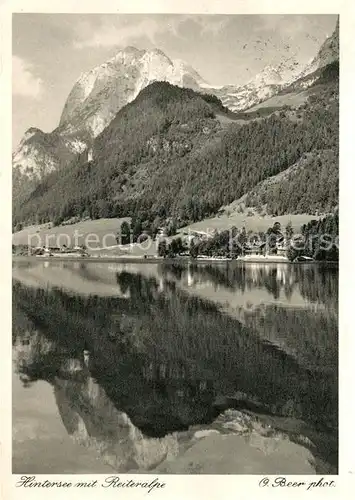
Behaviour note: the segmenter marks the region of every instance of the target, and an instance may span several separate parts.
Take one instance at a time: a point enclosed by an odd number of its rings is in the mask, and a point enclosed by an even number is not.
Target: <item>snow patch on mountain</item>
[[[182,60],[172,60],[159,49],[143,50],[132,47],[126,47],[109,60],[87,72],[81,74],[72,89],[65,104],[58,128],[51,133],[47,134],[36,128],[31,128],[27,131],[13,155],[13,166],[25,175],[40,178],[72,160],[74,156],[82,153],[91,145],[93,138],[97,137],[110,123],[122,107],[134,100],[141,90],[154,81],[166,81],[178,86],[191,88],[198,91],[215,95],[232,111],[244,111],[274,96],[295,82],[302,88],[306,88],[316,81],[317,77],[313,78],[311,73],[339,58],[339,21],[333,34],[326,39],[315,58],[303,69],[295,58],[285,59],[275,66],[269,65],[244,85],[212,85],[205,81],[196,70]]]
[[[208,88],[209,92],[214,93],[220,98],[223,104],[233,111],[243,111],[273,96],[286,86],[298,79],[302,69],[299,65],[298,61],[293,58],[289,58],[282,61],[277,65],[266,65],[264,69],[245,84],[237,86],[231,85],[222,87]]]
[[[69,95],[60,120],[60,129],[72,132],[85,128],[94,138],[106,127],[121,108],[126,104],[134,100],[141,90],[154,81],[165,81],[182,87],[186,86],[198,90],[204,82],[201,76],[192,68],[184,62],[180,60],[173,61],[159,49],[147,50],[140,50],[133,47],[129,47],[118,52],[114,57],[88,72],[80,76]]]
[[[46,154],[43,150],[36,148],[36,146],[32,146],[25,143],[22,143],[13,154],[13,167],[17,169],[20,173],[22,175],[32,179],[36,178],[40,179],[42,175],[47,174],[53,171],[57,168],[58,164],[50,154]]]
[[[87,148],[88,146],[84,141],[77,139],[73,139],[75,140],[70,140],[66,141],[66,143],[69,149],[73,152],[79,154],[83,153]]]

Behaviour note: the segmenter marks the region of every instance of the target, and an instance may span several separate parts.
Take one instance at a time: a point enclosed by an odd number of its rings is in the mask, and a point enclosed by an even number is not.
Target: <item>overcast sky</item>
[[[314,56],[324,39],[332,33],[336,22],[336,15],[235,15],[231,16],[211,15],[152,15],[42,14],[14,14],[13,19],[13,137],[15,146],[29,127],[33,126],[49,132],[57,126],[66,99],[74,83],[81,73],[95,67],[114,55],[119,49],[129,45],[142,49],[156,47],[162,50],[171,58],[182,59],[193,66],[208,83],[219,85],[232,83],[239,84],[247,81],[269,64],[276,64],[293,55],[301,63],[307,62]]]

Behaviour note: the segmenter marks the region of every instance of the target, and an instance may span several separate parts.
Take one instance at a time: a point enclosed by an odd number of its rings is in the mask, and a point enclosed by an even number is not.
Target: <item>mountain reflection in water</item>
[[[79,442],[95,449],[115,470],[124,471],[139,469],[149,470],[167,457],[175,455],[189,427],[212,422],[225,407],[244,408],[265,414],[302,419],[310,429],[327,437],[328,447],[316,442],[321,458],[335,466],[337,462],[337,364],[338,354],[337,269],[333,267],[266,265],[156,264],[150,265],[140,264],[52,263],[47,267],[42,263],[15,267],[13,285],[13,340],[16,368],[25,386],[44,379],[53,386],[57,406],[67,432]],[[83,350],[91,352],[88,367],[83,360]],[[62,276],[66,286],[53,286]],[[72,280],[65,281],[66,273],[70,273]]]

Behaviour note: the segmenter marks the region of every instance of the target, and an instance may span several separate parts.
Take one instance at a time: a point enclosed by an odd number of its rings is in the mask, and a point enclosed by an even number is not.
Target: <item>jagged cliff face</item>
[[[141,90],[154,81],[166,81],[178,86],[191,88],[198,91],[213,94],[220,98],[223,104],[233,111],[243,111],[272,97],[301,77],[307,77],[306,87],[314,82],[309,75],[339,58],[339,21],[334,32],[322,45],[316,57],[303,71],[295,59],[286,60],[277,66],[268,66],[245,85],[240,86],[228,85],[216,87],[205,82],[194,69],[182,61],[172,60],[160,50],[141,50],[131,47],[121,50],[110,60],[80,76],[69,95],[64,107],[58,128],[51,133],[45,133],[38,129],[30,128],[13,154],[14,178],[14,197],[29,191],[28,181],[31,189],[45,176],[73,160],[76,155],[83,152],[92,145],[92,141],[108,126],[120,109],[135,98]]]
[[[181,61],[172,61],[161,51],[156,49],[149,51],[129,47],[121,51],[114,57],[105,63],[82,75],[75,84],[64,107],[60,122],[59,129],[72,132],[83,127],[90,133],[92,137],[96,137],[111,121],[120,109],[135,98],[141,90],[154,81],[166,81],[175,85],[197,89],[203,84],[203,80],[197,72]]]
[[[217,95],[225,106],[229,107],[233,111],[241,111],[274,95],[282,86],[295,80],[301,72],[298,62],[293,58],[282,61],[278,66],[267,65],[263,70],[244,85],[239,86],[229,85],[218,87],[209,84],[190,66],[179,60],[172,61],[161,51],[157,49],[149,51],[128,47],[107,62],[80,76],[73,88],[66,102],[60,121],[59,130],[72,133],[84,128],[95,138],[112,120],[119,110],[126,104],[132,101],[142,89],[154,81],[166,81],[175,85]]]
[[[339,17],[335,29],[331,36],[326,39],[320,48],[318,53],[312,61],[310,62],[302,73],[302,76],[307,75],[316,71],[334,62],[335,61],[339,60]]]
[[[310,86],[320,77],[320,73],[311,78],[312,74],[339,59],[339,20],[338,20],[333,34],[324,41],[314,59],[305,67],[301,67],[298,62],[293,58],[282,61],[278,66],[267,66],[257,75],[244,85],[240,86],[225,86],[219,89],[210,89],[211,93],[215,93],[221,100],[223,104],[233,111],[243,111],[272,97],[298,81],[300,82],[300,88],[304,89]]]
[[[19,145],[13,154],[13,165],[18,173],[32,180],[37,180],[42,178],[62,165],[70,161],[79,153],[85,150],[87,146],[86,142],[77,137],[67,137],[55,131],[51,133],[45,133],[39,129],[35,128],[30,128],[25,134]]]
[[[277,66],[268,65],[258,74],[245,84],[240,86],[232,86],[234,85],[225,86],[219,89],[210,89],[210,91],[219,97],[224,105],[233,111],[236,112],[245,110],[275,95],[285,86],[296,80],[299,76],[301,71],[299,64],[294,58],[283,61]]]
[[[168,457],[172,458],[177,455],[179,448],[176,433],[168,435],[162,438],[150,438],[145,436],[132,422],[126,413],[118,410],[107,396],[103,388],[94,381],[88,373],[81,381],[70,379],[64,379],[56,377],[53,382],[55,398],[62,421],[69,435],[82,445],[92,450],[116,471],[127,472],[131,470],[148,470],[156,466]]]
[[[334,61],[339,59],[339,18],[338,20],[335,29],[331,37],[327,38],[323,44],[318,54],[315,59],[316,63],[317,61],[318,68],[326,66]]]
[[[13,153],[12,160],[13,167],[12,178],[12,193],[14,206],[22,204],[32,192],[46,176],[68,164],[72,161],[81,153],[87,149],[89,142],[86,138],[79,135],[75,136],[61,134],[56,130],[51,133],[46,133],[36,128],[30,128],[25,134],[19,145]]]
[[[21,184],[31,181],[39,181],[46,175],[68,163],[78,154],[86,150],[94,138],[98,136],[112,120],[120,109],[135,98],[141,90],[154,81],[166,81],[175,85],[192,88],[198,90],[204,82],[200,75],[192,68],[181,60],[172,61],[161,51],[157,49],[149,51],[128,47],[107,62],[80,76],[69,95],[64,107],[58,128],[51,133],[45,133],[38,129],[30,128],[25,134],[21,142],[13,154],[14,178],[14,195],[23,188]]]
[[[25,387],[31,384],[38,376],[36,369],[46,358],[51,360],[54,376],[50,377],[50,382],[54,389],[54,394],[59,414],[68,433],[74,440],[87,448],[115,470],[122,472],[150,469],[156,466],[164,460],[176,456],[179,449],[176,433],[160,438],[150,438],[145,436],[132,422],[126,413],[118,410],[107,396],[104,389],[92,378],[83,360],[74,357],[62,358],[55,345],[37,331],[29,324],[26,331],[21,331],[21,336],[16,338],[13,348],[13,355],[16,368],[21,380]]]

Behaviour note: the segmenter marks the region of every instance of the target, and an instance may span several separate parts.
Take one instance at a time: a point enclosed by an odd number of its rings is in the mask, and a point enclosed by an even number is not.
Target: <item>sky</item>
[[[192,66],[208,83],[216,85],[245,83],[269,64],[277,64],[292,56],[302,64],[312,59],[327,36],[331,35],[336,23],[336,15],[238,15],[106,14],[13,14],[13,146],[16,147],[24,133],[30,127],[37,127],[46,132],[50,132],[57,126],[68,94],[81,73],[89,70],[112,57],[121,49],[129,45],[140,49],[159,48],[172,59],[182,59]]]

